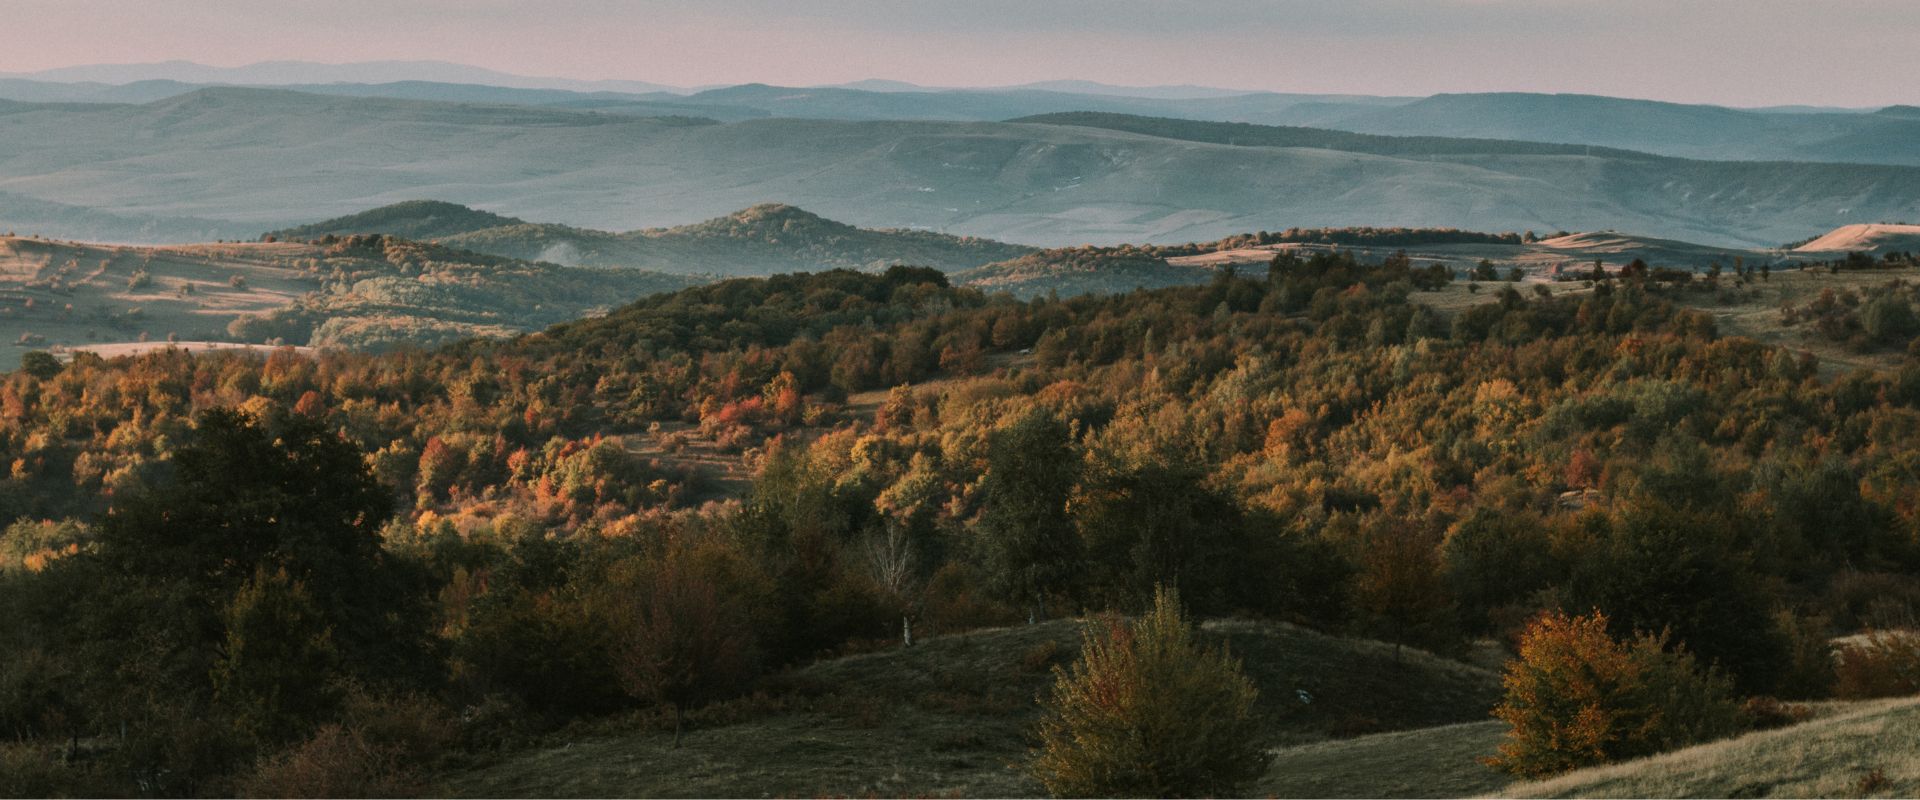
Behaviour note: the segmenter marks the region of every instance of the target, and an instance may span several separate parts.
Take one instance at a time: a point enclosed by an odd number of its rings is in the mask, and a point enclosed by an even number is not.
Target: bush
[[[1854,700],[1920,694],[1920,634],[1909,632],[1873,632],[1864,641],[1846,644],[1839,649],[1835,664],[1835,693],[1839,698]]]
[[[1730,680],[1716,671],[1699,669],[1690,655],[1666,649],[1666,637],[1641,634],[1624,643],[1608,635],[1608,618],[1599,612],[1578,618],[1556,613],[1540,616],[1522,637],[1518,659],[1508,662],[1505,679],[1506,697],[1494,714],[1512,726],[1498,756],[1486,760],[1489,765],[1520,777],[1544,777],[1592,765],[1640,757],[1728,735],[1742,728],[1740,711],[1733,698]]]
[[[1269,759],[1252,711],[1258,692],[1227,652],[1203,648],[1183,615],[1176,591],[1157,591],[1152,612],[1130,625],[1116,616],[1090,627],[1081,659],[1067,668],[1056,667],[1051,697],[1044,701],[1038,736],[1042,744],[1029,768],[1054,796],[1216,796],[1233,794],[1264,773]]]
[[[404,763],[368,740],[361,732],[338,724],[328,724],[301,744],[263,761],[253,774],[240,782],[240,795],[250,797],[316,798],[332,797],[405,797],[419,795],[420,786]]]
[[[428,769],[455,737],[455,725],[432,702],[420,697],[377,697],[355,691],[348,697],[343,722],[322,726],[308,739],[260,762],[252,773],[239,781],[239,795],[249,797],[405,797],[422,795]]]

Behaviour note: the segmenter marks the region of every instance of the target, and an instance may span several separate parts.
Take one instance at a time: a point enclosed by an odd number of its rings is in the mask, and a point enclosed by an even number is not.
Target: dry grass
[[[1506,776],[1482,765],[1479,759],[1493,755],[1507,728],[1503,723],[1491,720],[1358,737],[1350,740],[1317,743],[1277,750],[1268,774],[1255,788],[1255,795],[1285,798],[1420,798],[1461,797],[1496,791],[1509,782]]]
[[[317,249],[288,244],[206,245],[146,247],[83,244],[0,237],[0,346],[0,366],[9,369],[28,348],[12,346],[25,333],[45,339],[36,348],[55,346],[86,348],[108,343],[121,343],[121,350],[142,349],[136,340],[142,335],[163,345],[171,334],[188,341],[224,338],[227,324],[237,316],[281,308],[315,287],[293,263],[318,255]],[[241,286],[231,285],[233,276],[245,278]],[[145,284],[134,282],[135,274],[145,274]]]
[[[1584,770],[1547,781],[1517,784],[1495,794],[1510,797],[1909,797],[1920,793],[1920,700],[1904,698],[1840,706],[1845,710],[1792,727],[1756,733],[1626,763]]]
[[[775,698],[741,714],[718,714],[693,728],[680,749],[673,749],[671,731],[636,720],[580,729],[571,740],[513,754],[445,777],[439,792],[458,796],[1033,796],[1041,789],[1018,768],[1029,748],[1028,734],[1053,666],[1076,656],[1082,629],[1077,621],[1059,621],[931,638],[910,649],[895,648],[824,661],[778,677],[769,683]],[[1283,624],[1228,621],[1206,625],[1208,634],[1225,639],[1262,691],[1261,708],[1275,743],[1306,743],[1369,732],[1485,719],[1499,692],[1495,674],[1410,649],[1396,655],[1391,645],[1338,638]],[[1309,690],[1313,703],[1299,702],[1300,689]]]
[[[1782,324],[1780,310],[1783,304],[1801,305],[1814,299],[1824,290],[1853,290],[1870,297],[1877,288],[1895,279],[1912,281],[1920,277],[1920,270],[1911,268],[1846,271],[1835,274],[1822,270],[1776,269],[1767,280],[1756,282],[1741,290],[1730,289],[1720,293],[1682,293],[1673,295],[1678,302],[1714,314],[1720,335],[1747,337],[1763,343],[1810,353],[1820,360],[1822,375],[1829,378],[1856,369],[1891,371],[1898,368],[1903,354],[1896,350],[1873,353],[1855,353],[1840,343],[1819,338],[1806,323],[1791,328]],[[1729,275],[1721,278],[1731,286]]]

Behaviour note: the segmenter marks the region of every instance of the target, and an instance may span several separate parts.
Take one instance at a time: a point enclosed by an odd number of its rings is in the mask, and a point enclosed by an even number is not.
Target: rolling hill
[[[649,294],[690,286],[691,279],[646,271],[577,269],[517,261],[384,237],[349,238],[322,245],[289,242],[138,247],[0,237],[0,336],[11,346],[0,358],[9,369],[28,349],[89,350],[118,353],[166,345],[169,341],[307,344],[378,350],[404,344],[424,346],[465,337],[504,337],[569,320]]]
[[[1575,94],[1479,93],[1439,95],[1386,109],[1362,109],[1325,122],[1330,127],[1375,134],[1512,139],[1612,147],[1680,157],[1731,160],[1789,160],[1920,165],[1920,119],[1897,112],[1874,114],[1805,111],[1771,112]]]
[[[1128,247],[1114,248],[1079,247],[1043,250],[1012,259],[964,271],[955,276],[955,282],[988,291],[1004,291],[1026,299],[1052,292],[1062,296],[1119,293],[1141,288],[1147,289],[1203,283],[1211,279],[1214,273],[1211,265],[1175,265],[1160,256]]]
[[[1209,240],[1244,231],[1291,226],[1395,225],[1493,230],[1624,230],[1715,245],[1769,246],[1849,223],[1920,216],[1920,168],[1812,163],[1725,163],[1626,155],[1500,150],[1439,154],[1216,143],[1197,133],[1151,135],[1090,125],[765,119],[724,124],[680,118],[641,118],[519,106],[485,106],[214,88],[142,106],[11,105],[0,110],[0,192],[127,216],[180,217],[242,222],[259,231],[428,195],[525,219],[550,219],[602,230],[692,223],[769,201],[790,204],[861,227],[922,229],[1052,246]]]
[[[1892,224],[1855,224],[1841,227],[1795,248],[1793,252],[1819,256],[1830,256],[1852,252],[1863,252],[1880,255],[1890,252],[1920,252],[1920,225]]]
[[[674,749],[671,729],[643,719],[522,751],[446,775],[437,790],[455,796],[975,796],[1034,796],[1040,788],[1015,768],[1029,746],[1025,736],[1053,667],[1074,657],[1080,643],[1080,624],[1066,621],[929,638],[908,649],[893,649],[820,662],[775,679],[768,698],[713,709],[694,722],[681,747]],[[1225,641],[1261,691],[1259,711],[1274,744],[1298,744],[1357,734],[1483,720],[1499,694],[1497,674],[1411,649],[1397,659],[1392,645],[1330,636],[1289,625],[1228,620],[1206,625],[1209,635]],[[1254,793],[1267,796],[1274,790],[1263,782]]]
[[[1025,255],[1033,248],[981,239],[910,230],[866,230],[830,220],[791,206],[767,203],[692,225],[616,233],[552,224],[536,224],[438,201],[411,201],[267,235],[284,239],[385,232],[412,238],[430,238],[458,249],[570,266],[631,267],[688,275],[759,275],[840,268],[875,269],[900,263],[957,271]]]

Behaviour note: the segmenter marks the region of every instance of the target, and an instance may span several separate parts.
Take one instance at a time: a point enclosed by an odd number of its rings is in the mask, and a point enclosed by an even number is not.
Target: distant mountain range
[[[220,67],[179,60],[161,62],[82,65],[1,76],[43,81],[124,84],[148,81],[170,81],[199,84],[276,85],[327,83],[382,83],[406,81],[476,84],[518,88],[540,88],[582,91],[652,92],[670,90],[674,88],[640,81],[614,80],[595,81],[518,75],[485,68],[442,61],[414,60],[393,60],[334,64],[293,60],[269,61],[234,67]]]
[[[1920,219],[1920,168],[1890,164],[1713,161],[1672,158],[1608,145],[1444,136],[1412,137],[1085,112],[1001,121],[800,118],[798,108],[888,102],[873,114],[903,114],[946,93],[890,93],[749,86],[686,96],[599,96],[606,103],[757,109],[776,116],[725,122],[657,109],[646,117],[492,100],[460,103],[242,88],[205,88],[143,104],[0,102],[0,227],[71,237],[180,241],[272,229],[420,197],[436,197],[523,219],[552,220],[600,235],[568,234],[583,260],[640,240],[598,232],[690,224],[769,202],[801,207],[859,227],[919,230],[1044,246],[1209,240],[1250,230],[1322,226],[1387,225],[1525,231],[1617,229],[1723,246],[1767,247],[1849,224]],[[1709,122],[1730,113],[1774,121],[1806,150],[1868,152],[1885,161],[1920,160],[1920,121],[1902,113],[1817,115],[1859,126],[1845,136],[1813,144],[1790,113],[1686,111]],[[1230,98],[1151,102],[1231,103]],[[1010,95],[1023,104],[1044,92]]]
[[[1875,111],[1796,106],[1744,109],[1583,95],[1511,93],[1443,94],[1425,98],[1283,93],[1190,86],[1122,87],[1088,81],[1064,80],[985,88],[932,88],[898,81],[868,80],[821,88],[747,84],[695,90],[636,81],[590,81],[522,76],[445,62],[399,61],[335,65],[286,61],[227,68],[180,62],[76,67],[0,77],[0,99],[36,102],[147,103],[215,86],[268,86],[319,94],[557,108],[636,116],[698,116],[728,122],[767,117],[854,120],[994,121],[1061,112],[1096,112],[1271,125],[1306,126],[1385,135],[1484,138],[1611,147],[1679,157],[1720,160],[1773,160],[1920,165],[1920,108],[1898,105]]]

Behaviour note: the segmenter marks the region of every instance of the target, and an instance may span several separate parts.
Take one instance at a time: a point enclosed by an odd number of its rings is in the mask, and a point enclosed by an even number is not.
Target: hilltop
[[[1032,297],[1052,292],[1065,296],[1096,293],[1109,294],[1139,289],[1204,283],[1213,274],[1210,268],[1187,265],[1176,266],[1154,253],[1129,247],[1111,248],[1080,247],[1046,250],[960,272],[954,277],[958,283],[989,291],[1006,291],[1020,297]]]
[[[411,239],[428,239],[448,237],[494,227],[526,224],[521,220],[447,202],[431,200],[416,200],[403,202],[316,223],[269,232],[266,237],[282,239],[300,239],[368,233],[381,233]]]
[[[702,222],[682,226],[615,233],[548,223],[532,223],[443,202],[420,201],[393,205],[321,223],[273,232],[270,236],[290,238],[382,232],[417,238],[430,238],[450,247],[512,258],[574,266],[640,268],[687,275],[760,275],[839,268],[874,269],[896,264],[920,265],[955,271],[1022,256],[1033,248],[983,239],[912,230],[868,230],[837,222],[786,204],[762,204]]]

